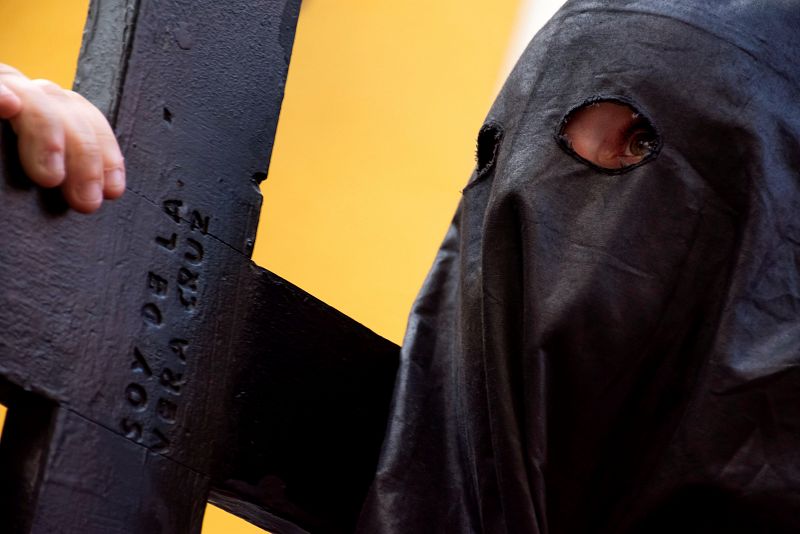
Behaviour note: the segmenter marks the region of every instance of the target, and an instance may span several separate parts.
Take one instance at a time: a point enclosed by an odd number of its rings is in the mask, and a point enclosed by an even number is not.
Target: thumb
[[[0,119],[8,119],[13,117],[21,111],[22,105],[20,98],[5,85],[0,81]]]

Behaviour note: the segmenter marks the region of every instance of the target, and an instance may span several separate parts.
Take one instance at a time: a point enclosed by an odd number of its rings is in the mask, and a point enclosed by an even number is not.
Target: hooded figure
[[[794,0],[640,0],[598,1],[577,0],[569,2],[532,41],[503,89],[479,136],[478,167],[463,191],[463,200],[410,317],[381,463],[361,517],[360,532],[371,533],[793,533],[800,532],[800,90],[800,4]],[[603,166],[581,153],[567,132],[572,119],[605,103],[624,110],[646,137],[634,147],[634,158]]]

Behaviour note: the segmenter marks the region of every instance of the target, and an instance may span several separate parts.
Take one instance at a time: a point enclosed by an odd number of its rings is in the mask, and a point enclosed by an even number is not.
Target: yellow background
[[[265,199],[254,260],[400,344],[408,310],[430,264],[473,165],[474,139],[499,85],[521,0],[404,0],[398,3],[369,0],[304,0],[269,177],[262,187]],[[32,77],[46,77],[68,87],[72,82],[88,0],[1,0],[0,5],[0,62],[11,64]],[[209,505],[203,533],[240,534],[262,531]]]

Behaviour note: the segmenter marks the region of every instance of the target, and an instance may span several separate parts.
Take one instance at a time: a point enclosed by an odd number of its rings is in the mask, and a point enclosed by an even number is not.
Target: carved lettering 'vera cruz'
[[[153,374],[152,370],[141,351],[136,347],[134,347],[134,360],[131,365],[131,369],[134,373],[138,373],[142,374],[146,378],[150,378]]]
[[[199,230],[203,234],[207,234],[209,225],[210,219],[209,217],[204,217],[201,213],[196,210],[193,210],[191,216],[191,230]]]
[[[189,345],[188,341],[181,339],[172,339],[169,344],[172,351],[179,360],[181,362],[186,363],[186,351]]]
[[[187,245],[188,251],[185,253],[184,257],[190,264],[195,265],[199,265],[202,263],[204,255],[204,250],[201,243],[191,238],[187,238]]]
[[[163,204],[164,211],[177,223],[181,223],[181,209],[184,203],[180,200],[165,200]]]
[[[152,326],[160,326],[163,320],[163,316],[161,311],[157,305],[153,303],[146,303],[142,308],[142,317],[144,322]]]
[[[134,348],[129,362],[130,380],[123,392],[125,412],[120,425],[125,436],[158,452],[166,452],[170,445],[170,431],[179,420],[181,409],[180,400],[187,385],[185,368],[191,356],[191,340],[177,331],[187,318],[178,318],[175,313],[196,314],[200,306],[200,296],[204,281],[202,267],[207,255],[201,237],[208,234],[211,217],[189,207],[180,199],[170,199],[163,202],[163,209],[172,227],[154,238],[156,246],[166,254],[167,266],[149,270],[144,275],[146,295],[141,308],[141,315],[144,326],[142,343]],[[159,347],[156,354],[148,354],[142,350],[142,346]]]
[[[126,398],[131,406],[137,410],[140,411],[144,410],[147,404],[147,394],[143,386],[135,383],[130,383],[126,389]]]
[[[169,424],[174,424],[176,420],[177,406],[174,402],[163,398],[159,398],[157,406],[157,413],[159,417],[164,423]]]

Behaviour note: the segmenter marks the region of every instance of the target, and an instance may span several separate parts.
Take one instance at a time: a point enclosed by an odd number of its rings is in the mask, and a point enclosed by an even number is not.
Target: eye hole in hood
[[[495,122],[487,122],[479,131],[477,142],[476,153],[477,173],[479,177],[490,171],[495,165],[500,144],[503,137],[503,129],[501,125]]]
[[[654,159],[661,147],[661,138],[650,120],[629,103],[617,99],[607,98],[594,98],[568,112],[560,124],[557,135],[560,146],[571,155],[579,160],[606,173],[620,174]]]

